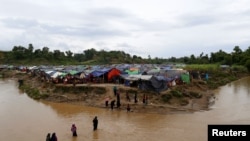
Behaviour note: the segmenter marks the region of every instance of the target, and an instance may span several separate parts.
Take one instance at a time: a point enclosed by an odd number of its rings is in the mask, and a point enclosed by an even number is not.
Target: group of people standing
[[[53,134],[52,132],[52,136],[49,132],[46,137],[46,141],[57,141],[57,137],[55,131]],[[77,133],[77,128],[75,124],[72,124],[71,129],[72,135],[73,137],[77,137],[78,136]],[[93,129],[94,131],[97,130],[98,125],[98,121],[97,116],[95,116],[92,122],[93,122]]]
[[[120,95],[119,91],[115,85],[113,88],[113,90],[114,96],[117,98],[110,101],[110,107],[112,111],[116,103],[117,108],[119,109],[121,105],[120,99]],[[142,100],[143,104],[147,105],[148,103],[148,96],[145,94],[144,93]],[[127,102],[131,102],[131,101],[128,91],[126,91],[126,100]],[[134,96],[134,102],[135,104],[138,103],[137,93],[135,91]],[[106,97],[105,102],[105,106],[108,107],[109,105],[109,103],[110,97]],[[127,104],[127,112],[130,112],[131,110],[130,104]]]
[[[52,132],[52,136],[50,133],[47,134],[46,141],[57,141],[57,137],[55,131],[53,134]]]

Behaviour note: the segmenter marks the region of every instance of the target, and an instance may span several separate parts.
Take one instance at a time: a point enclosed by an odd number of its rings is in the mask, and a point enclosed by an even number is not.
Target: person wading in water
[[[95,116],[95,118],[93,120],[93,129],[94,131],[97,130],[98,122],[97,116]]]
[[[77,135],[77,126],[76,128],[75,124],[72,124],[71,130],[72,134],[72,136],[76,137]]]

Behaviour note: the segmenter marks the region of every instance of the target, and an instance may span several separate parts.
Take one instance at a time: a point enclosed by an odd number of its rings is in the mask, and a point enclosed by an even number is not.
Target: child
[[[75,125],[76,124],[72,124],[71,130],[72,134],[72,136],[77,136],[77,129]]]

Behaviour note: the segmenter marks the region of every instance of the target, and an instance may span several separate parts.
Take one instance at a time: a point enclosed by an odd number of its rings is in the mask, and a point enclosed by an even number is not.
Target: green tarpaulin
[[[190,79],[189,74],[185,73],[184,73],[182,74],[181,75],[181,80],[186,83],[189,84],[190,83]]]

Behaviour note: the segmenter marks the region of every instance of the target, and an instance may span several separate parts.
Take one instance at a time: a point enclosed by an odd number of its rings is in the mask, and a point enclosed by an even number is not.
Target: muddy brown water
[[[19,91],[16,81],[12,80],[0,80],[0,141],[45,141],[47,133],[56,133],[59,141],[137,141],[141,140],[146,141],[154,141],[152,140],[163,141],[169,140],[176,141],[207,141],[207,124],[250,124],[250,77],[248,77],[226,85],[217,90],[215,96],[215,102],[208,111],[200,111],[192,113],[169,114],[163,115],[155,114],[129,113],[122,111],[96,108],[60,103],[56,103],[41,101],[37,101],[30,98],[24,93]],[[71,133],[70,128],[73,123],[76,124],[77,128],[78,137],[73,138]],[[98,116],[99,122],[97,131],[93,131],[92,122],[93,117]]]

